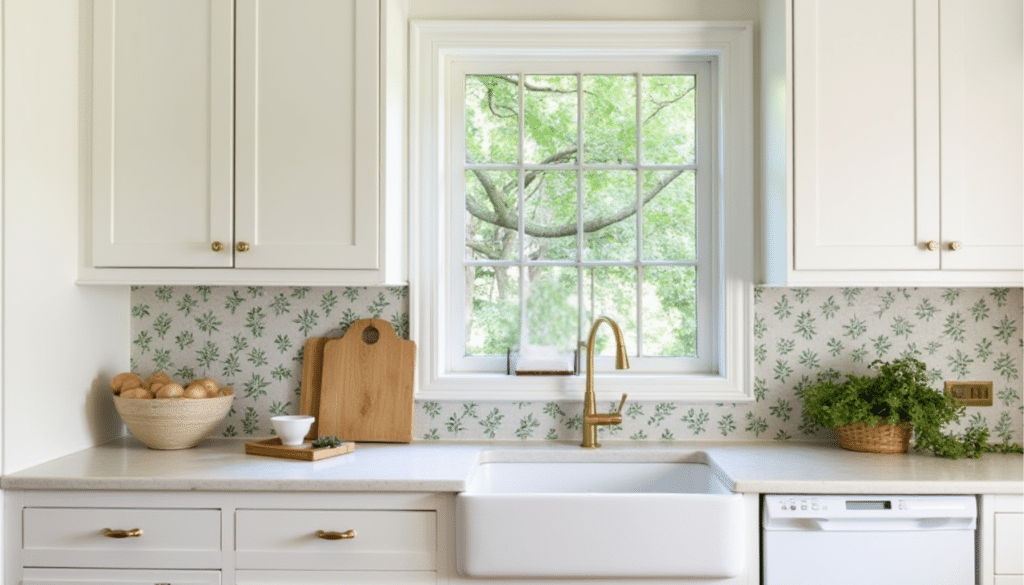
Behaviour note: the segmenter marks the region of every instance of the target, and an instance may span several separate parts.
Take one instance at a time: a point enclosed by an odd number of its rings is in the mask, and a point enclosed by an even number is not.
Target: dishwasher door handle
[[[782,529],[830,532],[841,531],[852,531],[857,532],[864,531],[953,530],[974,529],[975,522],[973,518],[946,517],[930,518],[865,518],[861,519],[845,518],[811,518],[793,519],[787,522],[788,526],[778,526]]]

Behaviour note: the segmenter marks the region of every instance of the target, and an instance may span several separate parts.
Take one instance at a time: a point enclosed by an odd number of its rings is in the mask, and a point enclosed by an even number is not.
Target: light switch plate
[[[964,406],[993,406],[993,381],[945,381],[945,392],[954,398]]]

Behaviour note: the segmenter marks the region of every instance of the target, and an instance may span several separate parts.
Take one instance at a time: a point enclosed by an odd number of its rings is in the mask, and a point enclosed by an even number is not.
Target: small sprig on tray
[[[311,444],[312,448],[329,448],[341,446],[341,440],[336,436],[328,436],[324,435],[317,438],[318,439],[313,440]]]

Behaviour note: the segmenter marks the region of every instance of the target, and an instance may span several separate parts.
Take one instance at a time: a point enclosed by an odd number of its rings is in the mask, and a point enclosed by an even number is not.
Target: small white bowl
[[[271,417],[271,421],[275,430],[283,445],[290,446],[295,446],[302,445],[306,436],[310,429],[316,417],[305,415],[284,415]]]

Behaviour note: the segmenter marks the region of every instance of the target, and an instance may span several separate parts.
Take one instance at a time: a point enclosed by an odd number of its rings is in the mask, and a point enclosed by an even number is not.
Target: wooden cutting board
[[[299,414],[308,415],[319,417],[319,406],[322,381],[323,361],[323,353],[324,347],[329,338],[325,337],[314,337],[308,339],[304,347],[303,357]],[[314,439],[320,436],[318,423],[315,419],[306,438]]]
[[[413,387],[416,347],[413,341],[399,339],[388,321],[376,319],[364,319],[354,323],[341,339],[330,339],[324,344],[318,425],[319,435],[335,435],[345,441],[388,442],[411,442],[413,433]]]

